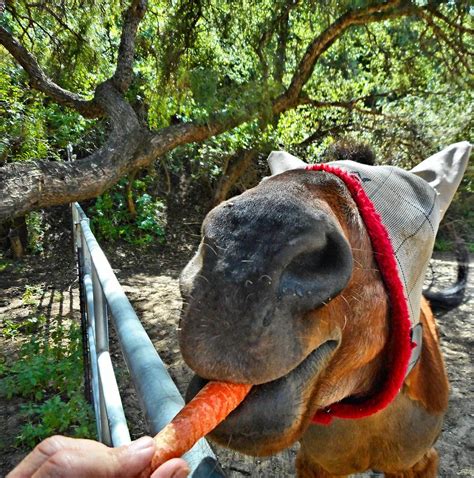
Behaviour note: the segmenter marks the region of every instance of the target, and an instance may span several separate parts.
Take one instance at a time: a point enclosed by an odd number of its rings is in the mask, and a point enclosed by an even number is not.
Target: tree
[[[373,118],[384,117],[383,127],[401,120],[399,116],[389,114],[390,104],[398,100],[441,94],[432,85],[445,86],[454,77],[462,90],[471,70],[467,54],[474,31],[465,24],[470,20],[468,2],[447,3],[399,0],[377,1],[337,1],[311,2],[262,0],[255,5],[239,2],[207,0],[177,2],[132,0],[122,14],[120,1],[73,0],[67,5],[61,0],[50,2],[8,1],[0,23],[0,43],[27,75],[30,88],[41,93],[44,104],[55,103],[78,114],[107,124],[107,134],[102,146],[79,160],[70,162],[50,158],[22,161],[3,160],[0,169],[0,221],[22,215],[31,210],[96,197],[129,173],[145,167],[179,146],[203,141],[243,125],[250,125],[255,136],[289,125],[296,114],[308,120],[308,136],[299,140],[300,147],[308,146],[316,139],[340,129],[347,131]],[[348,82],[352,73],[361,77],[358,84]],[[381,70],[367,81],[368,71]],[[363,53],[368,50],[375,52],[368,60]],[[399,76],[394,80],[394,68]]]

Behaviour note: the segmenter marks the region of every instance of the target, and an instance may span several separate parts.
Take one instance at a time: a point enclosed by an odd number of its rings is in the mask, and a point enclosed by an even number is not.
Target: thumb
[[[65,478],[72,477],[76,478],[137,477],[148,466],[155,450],[154,440],[150,437],[143,437],[129,445],[116,448],[110,448],[100,443],[89,440],[82,440],[66,439],[65,446],[52,451],[49,457],[41,464],[37,470],[26,475],[18,474],[18,476],[30,476],[34,478]]]
[[[130,444],[111,450],[111,451],[115,456],[115,460],[113,474],[115,476],[122,476],[126,477],[139,475],[138,474],[142,471],[150,464],[155,450],[155,443],[151,437],[145,436]]]

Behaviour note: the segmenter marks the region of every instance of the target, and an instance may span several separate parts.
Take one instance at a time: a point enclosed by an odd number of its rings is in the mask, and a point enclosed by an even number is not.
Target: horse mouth
[[[264,455],[276,452],[288,446],[299,438],[309,423],[316,410],[311,400],[312,394],[320,374],[324,370],[340,343],[338,340],[328,340],[320,345],[287,374],[275,380],[257,385],[252,388],[249,394],[239,406],[210,434],[210,438],[226,446],[251,455]],[[208,381],[195,375],[189,385],[186,396],[188,402]]]

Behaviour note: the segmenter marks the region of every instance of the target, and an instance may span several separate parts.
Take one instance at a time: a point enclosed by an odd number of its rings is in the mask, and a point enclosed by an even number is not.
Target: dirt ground
[[[194,236],[191,245],[181,239],[182,246],[177,249],[139,251],[130,247],[108,247],[106,253],[119,279],[162,358],[181,392],[185,390],[191,374],[181,358],[178,347],[176,331],[181,304],[178,288],[178,278],[180,271],[192,254],[196,240]],[[474,476],[474,413],[472,363],[473,324],[472,320],[474,285],[471,278],[467,295],[463,304],[455,310],[438,314],[441,329],[443,349],[448,367],[451,385],[451,400],[443,431],[437,445],[441,458],[440,477]],[[51,318],[61,315],[78,320],[78,287],[75,281],[73,260],[69,242],[62,244],[63,253],[48,259],[28,258],[0,273],[0,327],[6,318],[20,318],[29,313],[20,300],[26,286],[37,286],[44,292],[37,306]],[[238,453],[215,447],[216,454],[229,477],[293,477],[296,446],[268,459],[246,457]],[[21,422],[18,413],[20,401],[8,400],[0,395],[0,425],[4,433],[0,442],[0,476],[4,476],[27,451],[15,448],[13,444]],[[146,425],[120,356],[116,343],[112,349],[132,436],[137,437],[146,432]],[[449,257],[438,255],[434,263],[438,282],[447,284],[452,280],[455,268]],[[3,354],[13,353],[17,345],[0,334],[0,346]],[[56,291],[61,291],[63,299],[58,302],[53,300]]]

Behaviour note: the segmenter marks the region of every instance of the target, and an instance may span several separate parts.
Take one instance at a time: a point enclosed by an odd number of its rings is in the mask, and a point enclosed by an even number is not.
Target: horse
[[[209,435],[213,441],[246,454],[258,456],[270,455],[300,441],[296,464],[298,478],[331,478],[375,469],[389,478],[436,477],[439,457],[434,447],[448,406],[449,385],[434,316],[422,293],[423,276],[430,258],[437,227],[459,184],[469,159],[470,145],[466,141],[449,147],[407,172],[391,166],[361,166],[351,161],[337,161],[328,165],[311,166],[286,153],[271,153],[269,163],[273,174],[239,196],[231,198],[210,211],[203,222],[200,247],[179,278],[183,303],[178,338],[183,358],[195,374],[188,387],[187,400],[196,394],[209,379],[252,384],[251,392],[239,407]],[[391,186],[390,179],[400,176]]]

